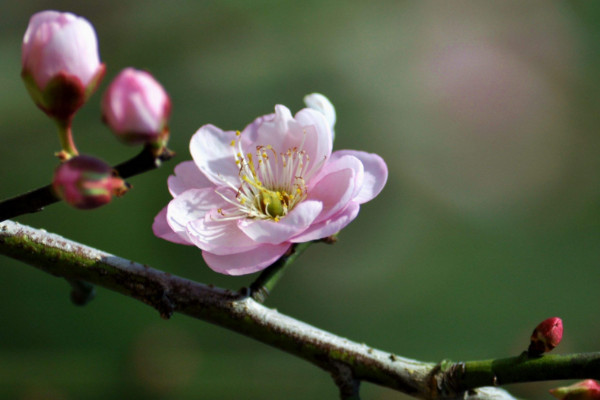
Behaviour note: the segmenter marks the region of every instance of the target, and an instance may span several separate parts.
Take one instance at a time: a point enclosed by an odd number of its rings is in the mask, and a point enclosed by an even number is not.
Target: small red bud
[[[114,170],[107,164],[103,161],[93,157],[84,155],[80,155],[72,158],[58,166],[55,172],[52,185],[56,195],[72,206],[79,209],[91,209],[99,207],[110,202],[113,196],[119,196],[123,194],[128,190],[128,186],[122,179],[115,175]]]
[[[556,316],[545,320],[538,325],[534,330],[531,336],[531,342],[528,351],[530,355],[540,355],[553,349],[559,344],[562,339],[563,333],[563,327],[562,320]]]
[[[551,389],[550,392],[553,396],[561,400],[600,400],[600,385],[596,380],[589,379],[573,384],[573,385]]]

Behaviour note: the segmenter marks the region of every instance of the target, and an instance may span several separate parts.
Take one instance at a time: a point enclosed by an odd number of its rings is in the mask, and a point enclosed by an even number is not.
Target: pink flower
[[[68,118],[84,103],[94,90],[104,74],[105,66],[100,64],[96,34],[91,24],[85,19],[72,14],[53,11],[44,11],[34,14],[31,18],[22,42],[22,76],[30,93],[37,105],[50,115],[61,118]]]
[[[157,236],[176,243],[195,245],[201,249],[205,261],[215,271],[226,274],[237,275],[252,273],[266,268],[286,252],[292,244],[325,238],[338,232],[357,216],[361,204],[373,199],[382,189],[387,179],[387,165],[378,155],[352,150],[332,151],[332,132],[330,124],[322,113],[313,109],[303,109],[293,116],[285,106],[277,105],[274,113],[258,118],[241,132],[224,131],[212,125],[202,126],[191,139],[190,148],[193,160],[180,163],[168,181],[169,189],[174,198],[155,218],[153,229]]]
[[[119,196],[125,193],[128,188],[127,184],[120,178],[115,175],[111,166],[99,159],[85,155],[81,155],[72,158],[61,164],[56,168],[52,185],[53,189],[57,196],[73,207],[80,209],[91,209],[99,207],[110,202],[113,196]]]
[[[135,144],[155,142],[165,131],[167,127],[167,122],[171,109],[170,99],[162,86],[148,72],[127,68],[122,71],[112,82],[105,93],[102,102],[102,113],[105,121],[116,135],[128,144]]]

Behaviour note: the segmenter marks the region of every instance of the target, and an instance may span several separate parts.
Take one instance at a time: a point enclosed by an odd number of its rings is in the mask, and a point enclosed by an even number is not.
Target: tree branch
[[[26,263],[58,277],[86,281],[118,292],[139,300],[157,309],[163,318],[169,318],[174,311],[227,328],[300,357],[331,373],[338,374],[340,363],[348,365],[356,379],[369,381],[414,395],[426,392],[425,378],[434,365],[403,358],[356,343],[304,323],[265,307],[252,299],[239,293],[194,282],[74,242],[57,235],[9,221],[0,223],[0,253]]]
[[[93,283],[137,299],[157,309],[163,318],[169,318],[174,311],[227,328],[302,358],[330,373],[338,386],[343,399],[358,398],[359,381],[367,381],[401,391],[415,397],[431,399],[515,399],[505,391],[491,387],[471,389],[481,385],[500,384],[538,380],[577,378],[599,378],[600,353],[590,353],[586,355],[548,356],[523,360],[521,356],[509,359],[436,364],[408,359],[345,339],[264,307],[247,295],[194,282],[83,245],[55,235],[10,221],[0,222],[0,253],[21,261],[59,277]]]

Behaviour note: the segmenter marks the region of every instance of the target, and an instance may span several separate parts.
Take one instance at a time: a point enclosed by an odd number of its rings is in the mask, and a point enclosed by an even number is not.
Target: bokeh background
[[[226,129],[240,129],[278,103],[300,110],[303,96],[314,91],[326,94],[337,108],[336,149],[360,149],[380,154],[388,163],[390,175],[387,187],[377,199],[363,207],[357,220],[341,233],[339,244],[313,246],[284,277],[267,304],[289,315],[351,339],[405,356],[429,361],[482,359],[515,355],[524,349],[534,325],[549,316],[561,316],[565,325],[565,337],[557,353],[600,350],[600,156],[600,79],[600,3],[589,1],[286,1],[161,1],[157,0],[49,1],[3,1],[0,6],[0,110],[2,198],[47,184],[57,163],[52,153],[59,148],[53,124],[33,105],[20,79],[20,45],[31,13],[46,9],[68,10],[88,18],[96,28],[107,75],[100,88],[75,119],[74,131],[79,149],[116,164],[139,151],[119,144],[100,120],[99,105],[102,91],[123,67],[147,68],[167,88],[173,103],[171,147],[179,156],[161,169],[130,180],[135,190],[101,209],[85,213],[59,204],[16,220],[194,280],[234,289],[250,284],[255,276],[225,277],[208,270],[196,248],[175,245],[155,238],[150,230],[154,216],[170,199],[165,182],[176,163],[188,159],[188,141],[197,128],[209,122]],[[2,256],[0,290],[0,398],[30,400],[107,399],[334,399],[339,395],[329,376],[306,362],[223,329],[178,314],[166,322],[150,307],[99,287],[94,302],[80,309],[70,303],[68,283]],[[547,389],[560,383],[512,385],[509,390],[524,398],[550,398]],[[405,399],[402,394],[366,383],[361,390],[365,399]]]

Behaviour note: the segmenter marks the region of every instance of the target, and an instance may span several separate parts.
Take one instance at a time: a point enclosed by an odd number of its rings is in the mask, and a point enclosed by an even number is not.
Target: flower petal
[[[202,189],[191,189],[184,192],[169,202],[167,209],[167,223],[174,232],[191,241],[188,237],[186,229],[187,224],[197,219],[202,219],[213,209],[226,206],[227,203],[211,188],[206,188]]]
[[[202,252],[203,257],[208,266],[215,271],[219,273],[231,275],[241,275],[253,273],[261,270],[267,267],[273,263],[287,251],[291,245],[288,241],[278,245],[263,244],[259,247],[249,251],[241,253],[226,255],[216,255],[206,251]]]
[[[261,245],[247,236],[237,227],[237,221],[233,220],[227,221],[215,221],[208,218],[193,220],[187,226],[187,234],[192,243],[201,249],[216,255],[225,255],[246,252]]]
[[[167,213],[168,205],[163,208],[155,218],[152,227],[153,231],[156,236],[171,242],[180,244],[189,245],[193,245],[187,239],[173,231],[167,222]]]
[[[350,156],[345,156],[327,163],[320,173],[317,182],[310,182],[308,200],[317,200],[323,203],[323,210],[315,222],[321,222],[334,215],[347,206],[347,205],[355,196],[362,183],[363,175],[363,168],[362,164],[356,157]]]
[[[174,197],[189,189],[196,189],[210,187],[214,185],[199,169],[196,165],[195,162],[190,160],[191,161],[185,161],[177,165],[174,170],[175,175],[171,175],[168,179],[168,187],[171,194]]]
[[[364,177],[362,185],[359,192],[356,195],[353,200],[361,204],[371,200],[379,194],[385,185],[388,175],[388,171],[386,163],[381,157],[376,154],[352,150],[341,150],[333,153],[330,159],[335,160],[348,155],[354,156],[362,162],[364,169]]]
[[[306,95],[303,100],[307,107],[314,109],[322,113],[326,118],[330,126],[332,134],[332,142],[335,137],[334,127],[336,122],[336,113],[334,107],[327,97],[319,93],[311,93],[313,94]]]
[[[320,201],[315,201],[305,200],[299,204],[291,211],[287,215],[276,222],[272,220],[240,220],[238,223],[239,228],[249,237],[259,243],[279,244],[286,241],[293,236],[299,234],[311,225],[315,219],[320,213],[323,207]]]
[[[303,109],[293,118],[288,108],[282,105],[276,105],[274,115],[266,116],[255,129],[256,135],[252,144],[246,144],[244,151],[254,153],[256,145],[266,146],[270,144],[277,153],[284,153],[293,148],[303,149],[308,156],[311,164],[309,168],[310,174],[316,172],[322,165],[323,161],[327,159],[331,153],[332,147],[332,133],[325,116],[318,111],[311,109]]]
[[[254,131],[249,125],[241,136],[245,135],[247,130],[254,133],[254,140],[243,149],[247,152],[254,153],[257,145],[265,146],[270,145],[279,153],[287,151],[290,147],[294,147],[294,143],[290,142],[289,137],[302,131],[292,116],[290,111],[287,107],[280,105],[276,105],[274,114],[264,117],[261,121],[255,120]]]
[[[300,124],[305,135],[303,149],[305,150],[314,166],[319,166],[323,162],[328,159],[332,152],[333,140],[333,133],[329,124],[325,116],[320,112],[310,108],[306,108],[299,111],[295,116],[296,121]]]
[[[299,235],[289,240],[294,243],[300,243],[324,238],[332,235],[340,231],[352,221],[357,216],[360,209],[360,204],[351,201],[346,208],[332,218],[317,224],[313,225]]]
[[[190,151],[195,163],[211,182],[217,185],[224,185],[224,182],[228,182],[235,186],[239,184],[239,169],[235,162],[234,155],[238,148],[232,145],[238,138],[235,131],[224,131],[213,125],[204,125],[193,135],[190,144]]]

